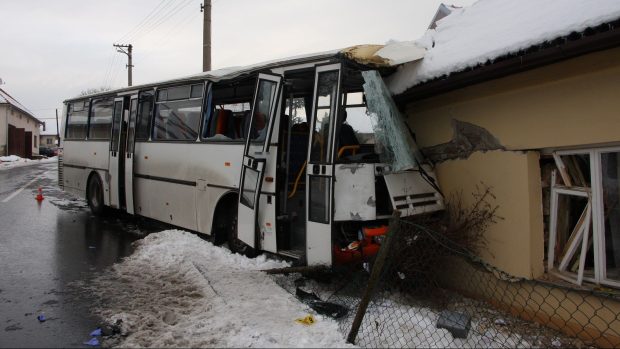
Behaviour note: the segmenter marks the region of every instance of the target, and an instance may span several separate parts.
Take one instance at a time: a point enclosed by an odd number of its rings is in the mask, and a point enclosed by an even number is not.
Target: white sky
[[[199,10],[202,0],[55,0],[3,0],[0,12],[0,77],[5,83],[1,87],[48,124],[47,132],[55,130],[55,109],[62,110],[62,101],[78,94],[85,89],[105,86],[122,87],[127,85],[126,56],[114,50],[112,43],[131,43],[134,47],[133,85],[198,73],[202,70],[202,14]],[[259,0],[212,0],[212,69],[256,63],[272,59],[369,43],[383,44],[390,40],[411,40],[419,38],[423,34],[441,2],[437,0]],[[451,0],[451,4],[466,7],[475,0]]]

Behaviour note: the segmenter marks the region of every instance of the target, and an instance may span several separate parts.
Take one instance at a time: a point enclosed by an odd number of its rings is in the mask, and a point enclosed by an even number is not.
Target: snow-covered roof
[[[36,118],[32,112],[31,112],[14,98],[7,93],[7,92],[0,88],[0,104],[9,104],[25,113],[26,114],[40,124],[44,124],[42,122]]]
[[[588,28],[617,20],[620,16],[620,0],[480,0],[469,7],[454,10],[446,17],[438,21],[436,29],[430,29],[416,43],[428,50],[422,60],[401,66],[388,80],[388,85],[392,93],[399,94],[414,86],[427,81],[481,65],[500,57],[510,54],[577,32],[581,32]]]

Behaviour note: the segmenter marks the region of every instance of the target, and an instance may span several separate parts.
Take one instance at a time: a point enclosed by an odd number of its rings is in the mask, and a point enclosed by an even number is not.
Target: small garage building
[[[14,98],[0,88],[0,155],[15,155],[26,158],[31,158],[39,154],[39,145],[40,127],[45,124],[38,119],[26,108]]]

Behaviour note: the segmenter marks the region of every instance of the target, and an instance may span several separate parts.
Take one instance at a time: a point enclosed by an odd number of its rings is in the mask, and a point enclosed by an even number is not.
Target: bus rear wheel
[[[252,258],[256,256],[256,250],[246,244],[242,241],[238,239],[238,220],[236,215],[234,215],[229,226],[228,233],[228,245],[231,252],[240,254]]]
[[[101,181],[97,175],[93,175],[90,179],[87,186],[87,201],[92,213],[96,215],[101,215],[104,210],[103,191],[103,187]]]

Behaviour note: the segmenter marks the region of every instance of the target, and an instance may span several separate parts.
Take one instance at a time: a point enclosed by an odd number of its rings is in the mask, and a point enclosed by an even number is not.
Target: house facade
[[[30,158],[39,154],[39,147],[40,127],[45,124],[39,120],[25,107],[5,91],[0,88],[0,154],[7,156],[10,155],[15,155],[26,158]]]
[[[548,281],[579,290],[605,289],[615,295],[620,288],[620,108],[620,7],[605,9],[598,15],[588,13],[574,23],[591,23],[591,25],[561,28],[553,35],[538,41],[524,37],[514,40],[515,49],[494,46],[495,39],[511,42],[510,31],[528,31],[527,14],[518,15],[517,3],[509,4],[483,0],[444,22],[430,36],[427,64],[416,62],[396,73],[389,83],[422,151],[434,164],[439,183],[447,199],[461,193],[465,205],[472,205],[480,185],[491,188],[501,218],[486,231],[486,248],[480,252],[484,262],[517,278]],[[609,316],[602,316],[595,307],[537,302],[535,310],[528,298],[510,301],[521,304],[520,314],[530,311],[534,320],[546,306],[552,322],[562,323],[555,328],[568,333],[577,327],[592,338],[605,338],[601,345],[620,345],[620,302],[614,298],[604,300],[595,297],[582,303],[603,304],[609,311]],[[507,302],[468,284],[467,276],[477,272],[462,265],[450,265],[446,283],[471,295],[489,299],[498,304]],[[479,47],[478,57],[463,55],[463,64],[453,64],[441,54],[472,48],[468,40],[487,42],[489,48]],[[514,7],[507,12],[519,20],[498,19],[490,10],[494,5]],[[548,6],[549,14],[545,19],[553,24],[553,12],[559,8],[551,3],[539,6],[530,17],[537,18]],[[484,28],[478,37],[471,38],[471,28],[460,28],[464,37],[451,30],[463,23]],[[561,307],[583,314],[583,321],[556,312]],[[552,288],[541,291],[534,286],[529,292],[552,293]],[[506,290],[518,287],[506,281],[502,287]],[[592,318],[600,319],[602,325],[597,327]],[[536,30],[550,29],[538,24]],[[406,78],[410,82],[403,88]]]
[[[40,147],[53,148],[57,148],[59,143],[58,144],[59,138],[57,134],[41,134],[40,137]]]

